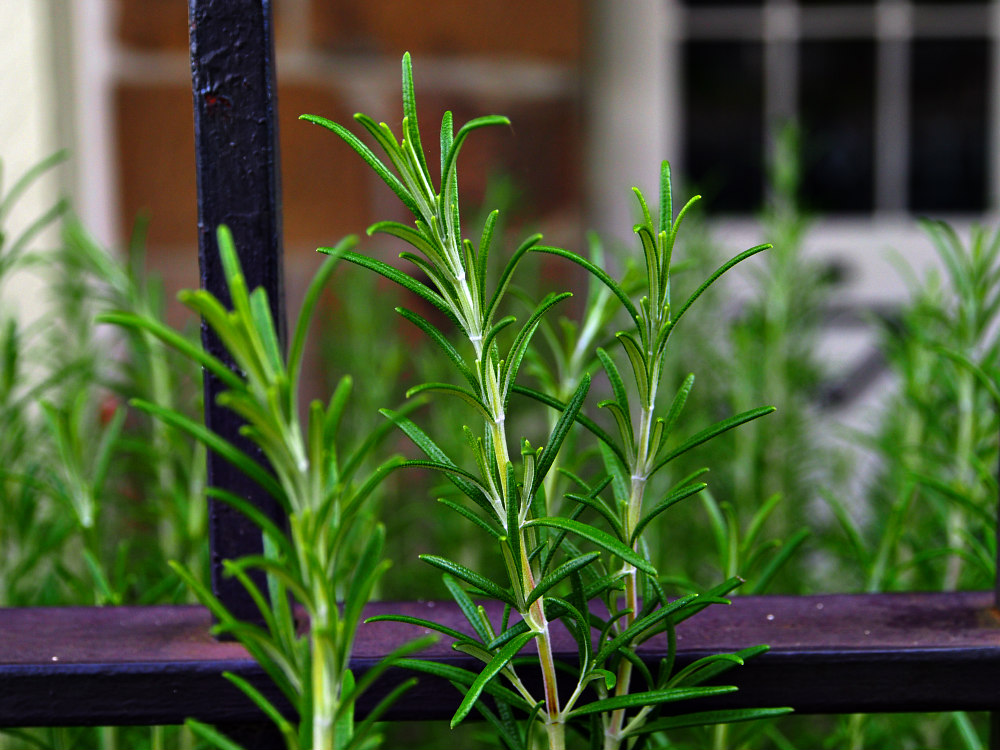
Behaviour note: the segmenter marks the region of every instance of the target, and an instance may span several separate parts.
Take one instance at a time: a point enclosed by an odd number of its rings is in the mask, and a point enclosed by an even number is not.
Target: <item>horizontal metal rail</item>
[[[740,686],[739,692],[713,701],[710,706],[791,706],[804,713],[988,710],[1000,704],[1000,625],[991,592],[962,593],[736,597],[731,606],[714,605],[678,627],[679,662],[686,663],[704,655],[767,643],[771,650],[726,674],[722,681]],[[276,690],[239,644],[218,642],[210,635],[211,618],[205,609],[194,605],[102,608],[33,608],[0,610],[0,726],[171,724],[192,717],[220,724],[261,721],[258,709],[220,674],[227,670],[249,678],[276,699]],[[450,717],[462,697],[450,684],[422,675],[419,684],[402,698],[386,719],[438,719]],[[359,673],[404,642],[423,633],[414,626],[380,622],[361,626],[354,654],[354,667]],[[442,602],[371,603],[366,614],[397,613],[424,617],[469,632],[454,604]],[[473,669],[479,664],[442,641],[421,655]],[[363,714],[405,676],[399,670],[388,673],[362,700],[358,711]],[[575,643],[564,632],[556,644],[560,657],[573,664],[577,660]],[[666,643],[660,638],[643,651],[644,660],[659,661]],[[694,709],[692,702],[677,709]]]

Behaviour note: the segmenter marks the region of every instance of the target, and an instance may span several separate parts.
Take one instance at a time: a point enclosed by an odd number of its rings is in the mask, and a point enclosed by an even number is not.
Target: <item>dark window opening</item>
[[[916,212],[939,211],[980,211],[986,209],[987,153],[987,98],[989,70],[989,45],[986,40],[916,40],[912,45],[910,168],[910,208]]]
[[[688,41],[684,46],[684,111],[686,116],[684,162],[688,178],[705,198],[705,208],[711,212],[747,212],[757,210],[762,200],[763,56],[762,44],[755,42]]]
[[[867,40],[807,42],[800,47],[800,124],[802,131],[802,198],[804,207],[823,213],[870,211],[873,205],[874,165],[875,44]]]

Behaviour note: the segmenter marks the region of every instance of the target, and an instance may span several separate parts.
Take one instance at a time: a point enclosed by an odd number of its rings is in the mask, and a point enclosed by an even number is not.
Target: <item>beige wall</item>
[[[58,149],[57,96],[52,53],[52,28],[47,3],[36,0],[4,0],[0,5],[0,144],[0,161],[3,167],[1,192],[5,193],[14,181],[32,166]],[[58,198],[62,187],[59,173],[49,173],[24,196],[3,227],[8,237],[15,237],[37,217],[50,208]],[[29,319],[41,312],[41,280],[25,271],[5,281],[0,294],[0,307]],[[50,245],[56,235],[52,229],[35,244],[40,247]]]

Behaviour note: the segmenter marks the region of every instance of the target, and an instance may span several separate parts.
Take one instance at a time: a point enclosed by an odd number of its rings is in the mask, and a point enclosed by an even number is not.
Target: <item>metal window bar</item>
[[[711,706],[794,706],[804,713],[988,710],[1000,707],[1000,621],[995,591],[966,593],[737,597],[731,607],[713,607],[679,627],[681,664],[718,650],[735,650],[760,643],[771,643],[771,650],[730,675],[742,689]],[[260,712],[220,674],[227,669],[257,682],[272,699],[277,693],[240,645],[212,639],[208,612],[199,606],[0,609],[0,726],[142,725],[179,723],[189,716],[225,725],[235,736],[260,738]],[[280,306],[280,225],[270,0],[192,0],[193,74],[198,105],[199,181],[203,237],[216,221],[233,226],[246,268]],[[385,718],[446,719],[458,704],[460,693],[426,676]],[[412,628],[392,622],[361,626],[353,663],[358,672],[414,635]],[[232,519],[216,516],[213,556],[246,554],[255,547],[254,535],[233,533]],[[425,614],[430,603],[371,603],[368,611]],[[479,663],[440,644],[424,655],[475,669]],[[358,713],[370,709],[401,675],[391,673],[363,697]],[[436,603],[434,616],[460,630],[465,620],[452,604]],[[557,653],[575,660],[575,644],[565,632],[555,643]],[[226,471],[218,468],[213,481],[254,492]],[[232,438],[233,422],[215,421],[212,427]],[[642,657],[656,662],[664,655],[653,645]],[[219,284],[210,267],[205,270],[206,284]],[[238,154],[230,144],[254,153]],[[233,605],[230,590],[219,591]]]

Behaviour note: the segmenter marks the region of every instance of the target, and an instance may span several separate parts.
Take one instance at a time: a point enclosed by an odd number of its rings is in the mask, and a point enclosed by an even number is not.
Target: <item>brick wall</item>
[[[519,209],[552,240],[579,237],[582,152],[580,82],[584,23],[584,0],[438,0],[422,3],[393,0],[275,0],[287,273],[290,310],[297,306],[298,292],[318,262],[313,248],[334,243],[347,232],[361,232],[375,218],[399,214],[387,189],[367,172],[360,160],[332,135],[296,118],[306,111],[348,123],[353,112],[362,110],[399,128],[399,60],[406,49],[413,54],[425,143],[433,142],[444,107],[454,110],[456,124],[481,114],[502,113],[513,119],[513,128],[478,132],[468,143],[459,167],[467,188],[462,195],[471,206],[481,200],[491,180],[504,175],[514,187]],[[196,204],[189,68],[187,64],[187,4],[179,0],[116,0],[116,42],[120,59],[115,101],[122,236],[126,236],[138,211],[151,214],[149,262],[166,276],[170,288],[196,283]]]

